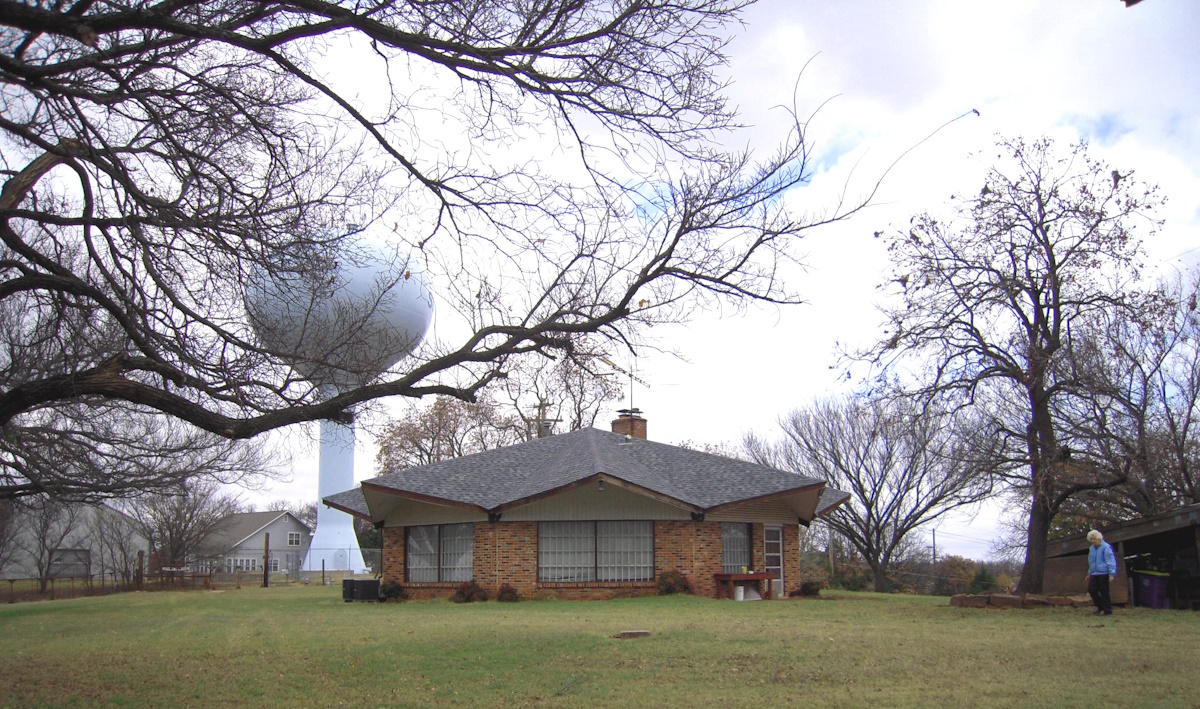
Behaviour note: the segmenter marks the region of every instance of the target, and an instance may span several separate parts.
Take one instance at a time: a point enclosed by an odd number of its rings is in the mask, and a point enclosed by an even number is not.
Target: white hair
[[[1086,536],[1088,541],[1103,540],[1103,536],[1101,532],[1097,530],[1093,529],[1088,532]]]

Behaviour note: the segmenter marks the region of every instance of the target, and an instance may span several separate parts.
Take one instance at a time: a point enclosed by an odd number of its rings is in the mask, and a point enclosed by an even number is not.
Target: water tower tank
[[[246,303],[251,323],[264,345],[291,363],[298,373],[321,388],[343,391],[368,383],[419,346],[432,320],[433,304],[424,273],[416,259],[390,253],[385,243],[360,231],[347,235],[335,253],[296,254],[268,270],[256,265],[246,291]]]

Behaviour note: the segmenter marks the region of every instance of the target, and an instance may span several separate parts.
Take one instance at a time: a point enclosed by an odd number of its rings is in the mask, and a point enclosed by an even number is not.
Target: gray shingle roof
[[[605,474],[704,510],[751,499],[822,485],[823,481],[751,463],[670,445],[625,436],[593,428],[588,428],[494,450],[385,474],[365,482],[367,486],[473,506],[490,511],[567,486],[598,474]],[[345,509],[367,511],[360,491],[356,499],[349,491],[329,497],[325,500]]]
[[[827,487],[822,493],[819,499],[815,512],[815,516],[819,517],[824,515],[843,503],[850,499],[850,493]]]
[[[238,545],[243,541],[264,527],[289,513],[277,510],[271,511],[231,514],[217,522],[213,528],[205,538],[203,546],[207,552],[214,553],[224,552]]]
[[[323,498],[323,502],[328,506],[339,509],[353,515],[369,519],[370,513],[362,488],[360,487]]]

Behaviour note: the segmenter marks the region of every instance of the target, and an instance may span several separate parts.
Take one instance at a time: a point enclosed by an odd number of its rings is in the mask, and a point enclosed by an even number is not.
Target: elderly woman
[[[1110,592],[1110,583],[1115,577],[1117,570],[1116,558],[1111,545],[1104,541],[1101,533],[1093,529],[1087,533],[1087,539],[1091,545],[1088,555],[1089,568],[1087,582],[1088,593],[1096,607],[1095,615],[1112,615]]]

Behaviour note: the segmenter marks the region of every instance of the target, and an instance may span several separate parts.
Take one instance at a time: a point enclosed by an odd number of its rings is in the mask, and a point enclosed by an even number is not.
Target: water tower
[[[416,260],[403,256],[389,256],[386,246],[352,225],[335,252],[294,253],[287,263],[276,264],[270,271],[257,266],[252,272],[245,299],[250,321],[264,346],[291,363],[296,371],[316,386],[322,399],[368,383],[415,350],[423,338],[433,317],[433,302],[426,279]],[[366,569],[349,514],[318,504],[316,527],[303,568],[310,570],[323,568],[359,571]],[[320,426],[318,500],[354,487],[354,424],[322,420]]]

